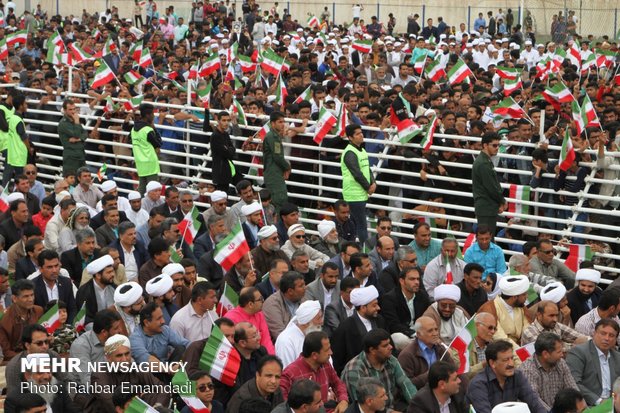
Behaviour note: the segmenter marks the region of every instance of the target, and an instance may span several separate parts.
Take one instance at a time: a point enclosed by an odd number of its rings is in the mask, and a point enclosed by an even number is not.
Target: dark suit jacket
[[[401,290],[400,285],[388,293],[383,296],[381,302],[381,313],[388,325],[390,334],[398,332],[403,333],[411,338],[415,332],[410,327],[411,319],[411,315],[404,296]],[[414,297],[414,322],[423,314],[431,303],[428,295],[424,290],[420,290]]]
[[[240,294],[241,289],[245,286],[241,285],[240,281],[234,268],[234,267],[224,275],[224,282],[228,284],[237,294]],[[224,285],[222,282],[222,288],[220,292],[222,293],[223,291]]]
[[[90,227],[95,231],[100,227],[105,224],[105,221],[103,217],[103,210],[96,215],[90,219],[89,224]],[[119,224],[122,222],[129,221],[128,217],[127,216],[124,211],[119,211]]]
[[[104,224],[98,228],[95,232],[96,234],[97,244],[102,247],[110,244],[118,238],[114,231],[108,224]]]
[[[365,327],[358,315],[357,310],[352,316],[343,321],[333,333],[331,341],[333,354],[332,358],[334,367],[339,376],[348,361],[359,354],[363,349],[363,338],[367,332]],[[372,329],[380,328],[387,329],[383,318],[379,314],[376,320],[371,321]]]
[[[258,244],[258,240],[253,234],[246,222],[245,221],[242,225],[243,231],[246,239],[250,248],[250,249],[254,249]]]
[[[416,388],[420,388],[428,382],[428,374],[429,366],[423,354],[417,337],[403,349],[398,356],[398,360],[405,373],[416,387]],[[446,345],[439,344],[434,346],[435,355],[437,360],[442,360],[442,355],[444,361],[452,364],[449,353],[445,353]]]
[[[341,300],[338,300],[334,303],[329,304],[325,307],[324,318],[323,331],[331,337],[335,331],[342,322],[348,318],[346,310]]]
[[[147,261],[151,258],[150,257],[146,248],[143,243],[139,240],[137,240],[133,253],[138,269]],[[120,243],[119,238],[108,245],[118,250],[121,263],[125,266],[125,257],[123,248]]]
[[[21,229],[18,229],[13,220],[10,213],[7,218],[0,224],[0,233],[5,239],[5,248],[8,250],[12,245],[21,240],[23,225]],[[29,220],[27,224],[31,224],[33,223]]]
[[[221,288],[224,276],[222,268],[219,264],[214,261],[213,254],[214,250],[212,250],[201,256],[197,263],[197,271],[198,275],[205,278],[216,286],[216,290],[219,290]]]
[[[407,413],[440,413],[439,403],[436,398],[433,392],[427,384],[418,391],[410,402]],[[460,393],[451,397],[449,408],[450,413],[467,413],[467,404]]]
[[[581,299],[578,287],[574,287],[565,295],[568,301],[568,305],[571,310],[571,317],[574,326],[576,324],[580,317],[584,315],[590,311],[586,304],[586,302]],[[597,307],[599,302],[602,291],[599,287],[596,287],[593,293],[590,297],[592,301],[592,308]]]
[[[399,278],[400,270],[395,262],[393,262],[384,269],[379,272],[378,280],[385,293],[387,293],[394,289],[399,287]]]
[[[27,256],[20,259],[16,262],[15,269],[15,280],[25,279],[31,274],[37,270],[36,266],[32,261],[30,257]]]
[[[98,312],[97,301],[94,288],[94,279],[91,279],[79,288],[76,295],[76,308],[81,308],[84,303],[86,303],[85,307],[86,311],[86,324],[93,322],[95,314]],[[111,288],[117,288],[113,283]]]
[[[199,259],[205,254],[210,251],[214,249],[213,241],[208,231],[203,234],[197,237],[194,241],[194,254],[197,259]]]
[[[274,293],[272,286],[268,277],[265,281],[262,281],[256,284],[255,286],[259,291],[265,300],[271,295]]]
[[[169,206],[164,201],[164,203],[154,208],[156,211],[162,215],[167,218],[170,217],[177,217],[174,215],[180,211],[180,207],[178,207],[177,211],[176,211],[172,213],[171,214]]]
[[[77,246],[73,249],[63,252],[61,256],[61,262],[62,268],[66,269],[68,272],[75,285],[79,287],[81,280],[83,271],[82,264],[82,258]],[[95,257],[99,256],[99,249],[95,249],[93,256]]]
[[[344,269],[342,260],[340,254],[338,254],[332,258],[327,262],[331,262],[337,265],[340,275],[340,276],[341,281],[344,277],[348,275],[349,274],[344,274]]]
[[[57,281],[58,285],[58,292],[59,300],[64,302],[67,306],[67,312],[68,314],[67,323],[71,324],[76,313],[76,304],[73,292],[73,288],[71,280],[68,278],[63,276],[59,276]],[[45,284],[42,275],[38,275],[33,281],[35,286],[34,295],[35,293],[35,304],[44,308],[49,301]]]
[[[62,390],[58,391],[50,406],[53,413],[78,413],[82,411],[71,399],[63,383],[59,383],[59,386],[63,386]],[[14,400],[18,399],[22,393],[31,393],[27,388],[22,392],[20,388],[20,391],[10,395],[6,400],[4,408],[6,413],[14,413],[22,410],[15,405]]]

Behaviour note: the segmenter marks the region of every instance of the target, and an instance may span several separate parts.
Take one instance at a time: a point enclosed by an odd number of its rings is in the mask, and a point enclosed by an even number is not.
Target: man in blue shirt
[[[424,222],[420,222],[414,226],[414,240],[408,245],[413,248],[416,253],[418,264],[423,270],[425,269],[427,264],[434,258],[440,255],[441,251],[441,243],[439,240],[431,238],[431,234],[430,225]]]
[[[491,243],[492,235],[488,226],[484,225],[479,225],[476,232],[476,242],[469,248],[467,250],[464,256],[464,261],[468,263],[476,263],[482,266],[484,269],[483,278],[487,274],[491,272],[502,274],[507,270],[504,254],[501,248],[492,242]]]
[[[479,13],[478,17],[474,22],[474,29],[477,33],[478,32],[480,27],[484,27],[486,26],[486,22],[483,16],[483,13]]]

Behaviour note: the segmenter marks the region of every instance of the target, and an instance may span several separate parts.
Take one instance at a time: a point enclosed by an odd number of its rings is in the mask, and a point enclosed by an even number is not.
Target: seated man
[[[309,262],[309,269],[314,270],[318,269],[331,258],[327,255],[320,252],[313,248],[305,242],[306,236],[305,227],[301,224],[293,224],[287,230],[288,239],[284,244],[281,249],[288,257],[290,259],[292,259],[294,253],[300,251],[304,252],[308,256]]]
[[[330,259],[330,263],[331,262],[335,263],[338,267],[341,280],[348,276],[351,272],[350,261],[350,257],[355,253],[359,253],[361,250],[358,243],[351,241],[344,241],[341,246],[340,253]]]
[[[478,312],[479,308],[488,301],[488,297],[487,293],[482,286],[482,275],[484,271],[483,267],[476,263],[467,263],[463,270],[463,280],[457,284],[461,291],[461,297],[458,303],[459,306],[465,310],[468,314],[472,315]]]
[[[551,332],[560,337],[564,345],[580,344],[585,342],[590,338],[558,322],[559,310],[556,304],[550,301],[541,301],[537,307],[536,319],[523,332],[521,338],[521,344],[525,345],[536,341],[537,337],[543,332]]]
[[[566,266],[562,261],[555,257],[554,252],[554,247],[551,241],[546,239],[538,240],[537,247],[537,255],[530,260],[530,271],[534,273],[551,277],[558,281],[563,282],[567,289],[573,288],[575,283],[575,273]]]
[[[438,361],[430,367],[428,374],[428,383],[417,392],[408,408],[408,413],[433,413],[439,411],[447,405],[449,413],[466,413],[469,411],[466,405],[464,398],[461,393],[461,380],[457,374],[457,369],[453,364],[443,361]]]
[[[383,269],[378,275],[379,283],[385,293],[388,293],[399,286],[399,275],[403,269],[417,266],[417,258],[415,252],[412,247],[407,245],[397,248],[394,258],[394,262]]]
[[[490,229],[485,225],[478,225],[476,233],[476,242],[465,252],[464,261],[468,263],[475,262],[482,266],[485,270],[483,276],[489,273],[503,274],[507,269],[503,250],[492,241],[492,236]]]
[[[468,378],[472,378],[486,367],[487,363],[486,362],[485,352],[487,347],[493,340],[493,336],[497,329],[497,321],[492,314],[483,312],[475,314],[476,335],[473,341],[473,345],[469,351],[469,369]]]
[[[540,301],[550,301],[556,304],[559,310],[558,322],[574,330],[574,325],[571,318],[571,309],[568,304],[567,295],[567,291],[565,287],[561,282],[556,281],[544,286],[540,291]],[[537,312],[537,303],[528,308],[531,316]]]
[[[245,321],[250,323],[256,327],[260,336],[260,344],[266,349],[269,354],[275,354],[275,350],[262,309],[264,303],[264,299],[256,287],[246,287],[241,290],[238,301],[238,306],[226,313],[226,317],[235,323],[239,323]]]
[[[284,401],[280,385],[280,379],[282,372],[282,364],[276,356],[268,355],[259,360],[257,368],[256,376],[242,385],[233,395],[227,405],[226,413],[234,413],[239,412],[239,407],[243,401],[252,398],[261,398],[267,400],[270,404],[271,410]]]
[[[531,413],[544,413],[548,412],[537,394],[533,392],[532,388],[522,372],[515,370],[513,345],[509,341],[501,339],[489,344],[484,352],[488,364],[483,371],[475,376],[470,383],[467,392],[467,400],[478,413],[491,413],[494,407],[501,403],[511,401],[521,401],[527,403]]]
[[[353,277],[346,277],[341,281],[339,299],[334,303],[328,304],[325,308],[323,330],[331,337],[333,333],[344,320],[353,315],[355,311],[355,307],[350,300],[350,296],[353,289],[361,287],[359,281]]]
[[[432,238],[430,226],[427,222],[419,222],[413,227],[414,239],[409,245],[413,248],[417,258],[417,264],[424,271],[430,261],[441,254],[441,241]]]
[[[306,300],[317,300],[320,304],[323,311],[326,305],[338,302],[340,295],[340,283],[338,267],[334,262],[326,262],[322,267],[319,277],[307,285],[305,296]]]
[[[108,308],[114,304],[114,293],[116,287],[113,282],[115,272],[113,267],[114,261],[110,255],[104,255],[88,264],[86,269],[92,278],[78,289],[76,296],[76,304],[80,309],[85,303],[86,315],[86,324],[90,324],[93,320],[96,313]]]
[[[602,319],[608,318],[613,320],[620,325],[620,319],[618,315],[620,311],[620,291],[615,288],[608,288],[603,293],[599,302],[599,305],[583,316],[578,321],[575,326],[575,330],[580,333],[587,336],[592,337],[594,332],[596,323]],[[618,345],[620,345],[620,336],[618,339]]]
[[[620,373],[620,353],[615,348],[620,329],[616,321],[607,318],[599,320],[596,324],[592,340],[574,347],[567,353],[566,360],[572,375],[589,406],[597,405],[612,395],[611,385]]]
[[[279,336],[275,343],[275,352],[281,358],[284,368],[297,359],[303,348],[304,337],[312,331],[321,331],[323,322],[323,313],[318,301],[306,301],[298,307],[295,315]]]
[[[567,388],[559,391],[556,395],[551,411],[554,413],[582,413],[587,408],[587,404],[581,392],[578,390],[571,388]],[[620,395],[620,393],[615,393],[616,389],[620,392],[620,385],[617,379],[614,387],[614,394]],[[616,400],[620,399],[616,396],[614,399],[614,406],[616,410],[619,406]],[[619,386],[616,387],[617,382]]]
[[[358,400],[357,405],[353,405],[346,410],[347,413],[375,413],[384,412],[386,408],[387,394],[385,386],[379,379],[371,377],[363,377],[359,379],[357,390],[357,396]]]
[[[379,274],[390,265],[395,263],[395,244],[393,239],[388,236],[383,236],[377,239],[377,244],[368,254],[372,264],[375,274]]]
[[[591,311],[593,308],[597,307],[603,291],[598,285],[601,278],[601,273],[594,269],[584,268],[578,270],[575,276],[575,280],[578,285],[567,293],[568,305],[571,310],[571,317],[573,324],[576,324],[580,317]]]
[[[363,339],[363,350],[346,364],[341,377],[347,386],[350,402],[358,403],[357,389],[359,379],[363,377],[378,377],[386,386],[387,399],[386,404],[386,410],[403,411],[416,392],[416,388],[405,374],[398,361],[392,354],[393,347],[390,343],[390,335],[386,330],[379,328],[366,333]]]
[[[429,262],[424,272],[424,289],[428,292],[431,299],[434,299],[434,291],[437,286],[446,283],[447,272],[450,268],[452,276],[451,284],[457,284],[463,281],[466,262],[456,256],[459,251],[458,243],[455,238],[445,238],[442,242],[442,247],[441,254]]]
[[[457,303],[460,299],[461,291],[457,285],[451,284],[441,284],[435,288],[435,298],[436,302],[430,305],[424,313],[424,315],[434,319],[439,328],[441,340],[448,346],[455,337],[467,323],[469,316]]]
[[[289,271],[284,274],[280,281],[280,291],[271,295],[265,302],[263,306],[263,311],[271,336],[271,338],[274,342],[288,324],[299,306],[305,299],[305,282],[303,276],[299,273],[295,271]]]

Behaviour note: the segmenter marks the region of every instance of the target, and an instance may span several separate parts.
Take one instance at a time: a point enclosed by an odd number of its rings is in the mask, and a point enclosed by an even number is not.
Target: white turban
[[[64,190],[55,195],[55,199],[57,203],[58,203],[67,197],[70,197],[71,195],[68,191]]]
[[[259,240],[262,240],[270,237],[277,232],[277,228],[273,225],[266,225],[259,230],[258,235]]]
[[[497,405],[492,409],[492,413],[530,413],[530,410],[527,404],[522,402],[505,402]]]
[[[520,295],[528,291],[529,287],[529,279],[524,275],[511,275],[500,278],[499,285],[502,294],[509,296],[515,296]]]
[[[356,307],[369,304],[369,303],[378,298],[378,291],[375,286],[371,285],[371,286],[359,288],[356,288],[351,291],[350,298],[351,303]]]
[[[151,181],[147,183],[146,190],[147,193],[151,191],[161,189],[162,187],[161,183],[160,183],[156,181]]]
[[[335,230],[336,226],[334,222],[330,220],[323,220],[318,224],[317,228],[320,236],[323,240],[334,228]]]
[[[7,196],[7,203],[9,203],[9,204],[17,200],[24,200],[24,195],[20,192],[13,192]]]
[[[301,325],[306,324],[313,320],[321,310],[320,302],[315,300],[310,300],[302,303],[298,308],[295,315],[291,321]]]
[[[211,201],[213,202],[217,202],[221,200],[225,200],[227,199],[227,195],[226,192],[218,190],[219,191],[214,191],[210,196]]]
[[[241,212],[243,216],[246,216],[251,215],[257,212],[261,211],[261,207],[259,203],[255,201],[251,203],[241,207]]]
[[[442,284],[437,286],[434,290],[434,297],[436,301],[446,299],[451,300],[457,302],[461,299],[461,292],[460,288],[456,285],[452,284]]]
[[[91,275],[101,272],[105,268],[109,266],[113,266],[115,260],[109,255],[105,255],[88,264],[86,268],[87,272]]]
[[[128,200],[131,201],[141,199],[141,196],[139,192],[135,191],[132,191],[128,193]]]
[[[600,282],[601,277],[601,273],[598,271],[594,269],[589,269],[583,268],[585,269],[579,269],[576,273],[576,278],[575,276],[576,281],[580,281],[583,280],[592,282],[596,284]]]
[[[167,275],[171,277],[173,275],[178,273],[182,273],[185,274],[185,269],[181,264],[177,263],[170,263],[163,267],[162,272],[162,274]]]
[[[126,347],[131,348],[130,342],[129,338],[121,334],[117,334],[108,338],[105,343],[104,348],[104,352],[107,356],[112,353],[122,346]]]
[[[119,285],[116,289],[114,295],[114,303],[122,307],[130,306],[134,304],[139,300],[143,293],[142,287],[137,283],[132,281]]]
[[[117,188],[117,184],[112,180],[107,180],[100,185],[100,189],[105,193]]]
[[[26,357],[27,362],[32,365],[34,364],[34,368],[28,371],[35,372],[40,372],[45,371],[49,368],[49,364],[44,365],[44,363],[49,363],[50,357],[49,353],[34,353],[32,354],[28,354]]]
[[[289,238],[295,233],[300,231],[304,231],[305,233],[305,229],[303,225],[301,224],[294,224],[290,226],[287,232],[287,234],[289,237]]]
[[[546,300],[551,301],[557,304],[565,297],[567,291],[565,287],[562,283],[558,282],[553,282],[548,284],[541,290],[540,297],[541,300],[546,301]]]
[[[169,292],[172,288],[173,284],[173,280],[170,276],[166,274],[162,274],[152,279],[147,282],[145,287],[148,294],[154,297],[160,297],[164,295]]]

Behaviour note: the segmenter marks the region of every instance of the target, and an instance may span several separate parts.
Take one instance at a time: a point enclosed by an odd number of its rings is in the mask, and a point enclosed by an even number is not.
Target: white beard
[[[311,333],[314,332],[322,331],[322,326],[320,325],[310,324],[306,329],[304,332],[305,337],[306,336]]]
[[[56,396],[56,393],[40,392],[32,392],[36,394],[37,394],[43,398],[49,406],[54,400]],[[54,377],[52,377],[50,384],[50,386],[54,386],[58,384],[58,380]],[[28,382],[35,386],[33,386],[34,389],[38,388],[37,383],[35,383],[31,378]]]

